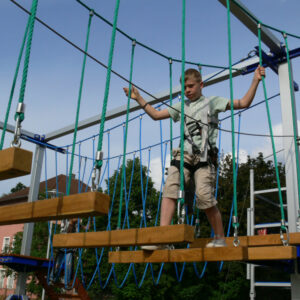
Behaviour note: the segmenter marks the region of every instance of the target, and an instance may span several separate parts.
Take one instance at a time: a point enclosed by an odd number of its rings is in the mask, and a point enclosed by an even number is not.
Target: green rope
[[[232,64],[231,43],[231,36],[230,15],[230,0],[227,0],[227,7],[228,39],[228,45],[229,61],[230,81],[230,85],[231,115],[231,119],[232,141],[232,151],[233,173],[233,194],[234,212],[233,227],[237,229],[239,226],[237,219],[238,214],[237,209],[237,197],[236,186],[237,176],[236,171],[235,150],[235,133],[234,135],[235,129],[234,118],[233,87],[232,68]]]
[[[170,93],[170,105],[171,107],[173,103],[172,90],[173,90],[172,83],[172,58],[169,58],[169,71]],[[173,148],[173,123],[171,118],[170,121],[170,160],[174,159],[173,158],[173,152],[172,154]]]
[[[32,0],[31,14],[29,18],[29,25],[27,41],[26,48],[24,63],[22,80],[21,85],[19,97],[19,103],[23,103],[24,102],[24,98],[27,80],[28,71],[30,55],[31,49],[33,32],[34,28],[36,14],[37,10],[38,0]],[[24,119],[24,113],[18,112],[16,112],[15,116],[15,120],[19,119],[21,123]]]
[[[18,58],[17,64],[13,81],[11,89],[6,113],[5,118],[2,134],[1,139],[0,146],[0,150],[4,149],[3,148],[5,136],[6,133],[8,120],[11,108],[12,101],[15,89],[15,87],[18,75],[22,57],[27,37],[29,25],[30,18],[29,16],[27,23],[23,39],[21,47]]]
[[[114,48],[116,31],[117,27],[117,23],[118,15],[120,0],[116,0],[116,2],[114,14],[114,20],[111,39],[110,49],[109,56],[109,60],[107,68],[106,84],[105,89],[102,112],[100,128],[98,144],[98,151],[102,151],[103,138],[104,130],[104,126],[106,115],[108,97],[109,93],[110,81],[112,64]],[[96,161],[96,168],[100,169],[103,163],[102,159],[98,161]]]
[[[273,134],[272,126],[269,107],[267,94],[265,81],[265,77],[263,75],[262,78],[263,88],[265,100],[268,119],[269,131],[270,131],[272,147],[274,160],[276,175],[278,190],[280,205],[281,214],[281,218],[285,223],[285,216],[283,204],[280,180],[277,161],[276,152]],[[262,57],[261,36],[261,25],[262,24],[258,23],[258,31],[259,51],[259,60],[261,66],[262,64]],[[286,229],[286,228],[282,223],[281,227],[282,229]]]
[[[132,44],[131,55],[130,73],[129,82],[129,90],[127,102],[127,110],[126,117],[125,130],[124,143],[123,154],[122,175],[121,181],[120,198],[119,211],[117,227],[119,230],[121,227],[121,222],[122,208],[123,196],[124,182],[126,179],[125,174],[126,176],[126,164],[125,166],[126,160],[127,141],[128,129],[128,125],[130,109],[130,98],[132,86],[132,82],[133,68],[134,56],[135,46],[136,44],[134,40]]]
[[[290,92],[291,103],[292,111],[293,128],[294,140],[295,152],[296,158],[297,178],[298,188],[298,192],[299,208],[300,206],[300,190],[299,192],[300,185],[300,181],[299,152],[297,142],[297,125],[296,112],[294,95],[293,90],[293,85],[292,74],[290,58],[288,45],[287,36],[285,32],[283,32],[283,35],[285,42],[287,59],[289,76]]]
[[[184,107],[185,97],[184,93],[185,81],[185,3],[186,5],[185,0],[182,0],[182,54],[181,75],[181,118],[180,139],[180,144],[181,148],[180,155],[180,191],[184,192]],[[178,199],[178,200],[182,206],[184,203],[184,198],[182,194]]]
[[[84,79],[86,63],[86,59],[87,55],[86,54],[88,50],[90,31],[93,14],[92,10],[89,15],[88,25],[87,30],[85,46],[85,52],[83,60],[81,75],[79,91],[77,103],[77,108],[75,122],[74,132],[73,137],[72,152],[70,165],[68,182],[67,195],[69,195],[71,186],[72,176],[73,167],[76,141],[78,128],[79,117],[82,94],[82,91]]]

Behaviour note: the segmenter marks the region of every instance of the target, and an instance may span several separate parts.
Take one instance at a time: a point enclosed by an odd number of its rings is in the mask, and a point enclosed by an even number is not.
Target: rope
[[[287,233],[287,228],[285,224],[285,216],[283,204],[283,203],[280,180],[277,161],[275,145],[273,136],[273,132],[271,120],[269,107],[267,99],[268,99],[267,94],[266,85],[264,76],[262,76],[263,89],[264,93],[265,100],[267,113],[269,129],[271,137],[271,141],[275,168],[278,191],[280,205],[281,217],[281,232],[286,231]],[[259,51],[259,56],[260,66],[262,63],[262,58],[261,37],[261,25],[262,24],[258,23],[258,31]],[[282,235],[282,240],[283,244],[286,244],[286,240],[285,242]]]
[[[123,158],[122,171],[123,169],[121,182],[120,197],[119,212],[118,219],[117,228],[121,229],[121,218],[122,210],[123,190],[123,181],[125,180],[126,172],[126,157],[127,143],[128,127],[130,108],[130,102],[131,98],[130,98],[132,86],[131,82],[132,82],[133,71],[134,55],[135,46],[136,44],[134,40],[132,43],[131,55],[130,72],[129,80],[130,82],[129,86],[129,90],[127,102],[127,109],[125,127],[124,143],[123,150]]]
[[[186,6],[185,0],[182,0],[182,54],[181,75],[181,116],[180,137],[180,194],[178,198],[178,202],[182,205],[184,204],[184,194],[183,196],[184,188],[184,121],[185,117],[184,110],[184,101],[185,97],[184,93],[185,81],[185,4]],[[180,214],[180,210],[179,208],[178,214]]]
[[[233,88],[232,67],[231,42],[231,37],[230,16],[230,0],[227,0],[227,10],[228,44],[229,63],[230,83],[230,96],[231,104],[230,102],[231,114],[231,118],[232,140],[232,152],[233,174],[233,192],[234,214],[233,220],[234,234],[234,245],[237,246],[239,245],[239,242],[237,234],[238,234],[238,228],[239,226],[237,218],[237,204],[236,183],[236,178],[237,176],[236,171],[235,150],[235,138],[234,113],[233,92]]]
[[[29,25],[30,21],[30,18],[28,18],[28,19],[24,35],[21,47],[18,58],[14,77],[11,89],[6,113],[5,118],[2,134],[1,139],[0,146],[0,150],[4,149],[3,148],[4,142],[7,126],[9,115],[11,108],[12,101],[14,93],[16,83],[22,58],[26,40],[28,32]]]
[[[80,83],[78,98],[77,103],[77,108],[75,121],[75,125],[73,137],[72,152],[70,165],[69,174],[68,184],[67,193],[65,194],[69,195],[71,186],[73,167],[74,159],[75,147],[77,135],[78,126],[80,109],[82,95],[82,91],[84,79],[86,63],[86,54],[84,54],[83,62],[82,67]],[[92,10],[89,15],[88,25],[87,30],[85,46],[85,53],[88,49],[90,32],[90,31],[93,14]]]
[[[114,20],[112,32],[110,48],[108,65],[107,70],[106,82],[104,98],[103,103],[101,120],[99,136],[98,145],[98,151],[102,151],[102,147],[104,130],[104,125],[106,114],[109,91],[111,72],[113,56],[114,48],[117,23],[119,6],[120,0],[116,0],[115,10],[114,15]],[[99,169],[101,168],[103,161],[97,157],[96,158],[96,168]]]

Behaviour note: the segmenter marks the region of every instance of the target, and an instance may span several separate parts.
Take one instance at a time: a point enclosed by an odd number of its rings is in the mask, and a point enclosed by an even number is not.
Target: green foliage
[[[26,186],[20,182],[13,188],[12,188],[10,192],[12,193],[22,190],[26,188]]]

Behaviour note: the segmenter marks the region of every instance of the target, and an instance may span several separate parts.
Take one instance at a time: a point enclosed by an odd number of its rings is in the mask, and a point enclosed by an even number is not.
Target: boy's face
[[[185,95],[190,101],[194,101],[201,97],[202,95],[203,82],[202,81],[200,82],[192,78],[188,78],[185,82],[185,88],[184,86]]]

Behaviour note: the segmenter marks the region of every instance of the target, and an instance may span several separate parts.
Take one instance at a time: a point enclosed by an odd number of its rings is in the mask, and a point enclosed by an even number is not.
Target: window
[[[0,288],[3,288],[4,286],[5,272],[5,270],[4,269],[0,269]]]
[[[9,251],[10,245],[10,237],[4,237],[3,239],[2,252],[6,253],[7,252]]]
[[[14,274],[11,274],[11,275],[7,277],[7,289],[13,289],[14,285]]]

